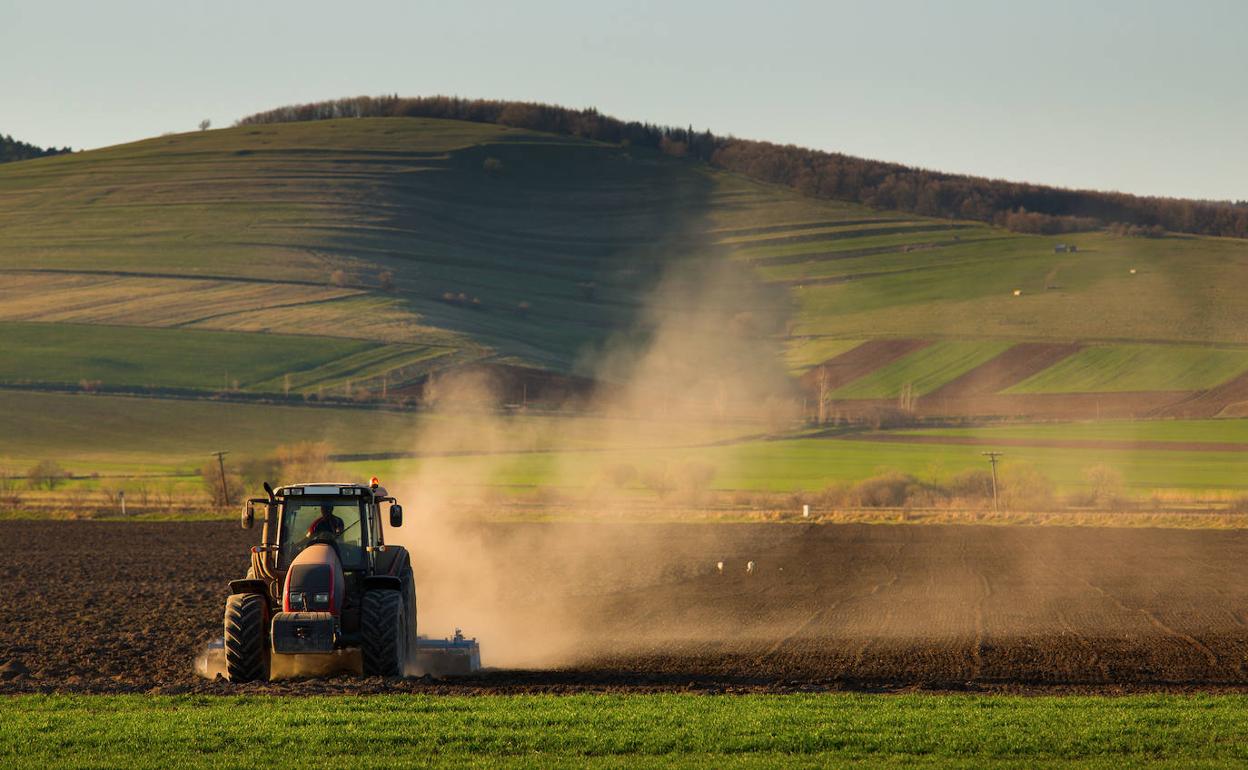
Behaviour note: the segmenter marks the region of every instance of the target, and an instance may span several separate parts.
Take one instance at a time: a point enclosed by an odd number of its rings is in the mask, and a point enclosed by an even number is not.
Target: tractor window
[[[361,517],[365,514],[366,503],[359,499],[311,497],[307,498],[288,498],[283,502],[279,562],[283,569],[314,539],[331,539],[336,542],[343,567],[347,570],[364,568],[366,564]]]

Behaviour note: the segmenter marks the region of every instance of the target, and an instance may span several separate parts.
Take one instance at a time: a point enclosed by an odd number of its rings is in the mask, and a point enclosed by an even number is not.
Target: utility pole
[[[988,457],[991,465],[992,473],[992,488],[994,507],[994,512],[999,512],[998,489],[998,477],[997,470],[998,460],[1003,454],[1002,452],[992,451],[980,453]]]
[[[209,454],[217,457],[219,467],[222,497],[226,507],[232,506],[230,499],[224,466],[223,458],[229,452],[224,450],[220,450]]]

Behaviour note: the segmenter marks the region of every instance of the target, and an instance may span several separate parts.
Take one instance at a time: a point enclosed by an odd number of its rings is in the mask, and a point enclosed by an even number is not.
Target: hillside
[[[19,388],[393,401],[414,398],[429,373],[470,364],[504,364],[565,375],[611,378],[600,352],[653,333],[656,314],[666,318],[714,305],[715,317],[741,323],[752,348],[775,347],[806,389],[808,415],[821,388],[835,413],[858,414],[902,404],[924,414],[1164,414],[1175,403],[1195,403],[1193,416],[1211,416],[1246,398],[1240,385],[1248,366],[1248,299],[1236,289],[1248,258],[1248,241],[1202,237],[1124,238],[1100,232],[1050,237],[1018,234],[978,222],[927,218],[815,198],[653,150],[490,124],[415,118],[367,118],[250,125],[167,137],[0,167],[0,322],[7,345],[0,383]],[[705,271],[709,265],[731,277],[727,290],[654,293],[664,276],[683,266]]]

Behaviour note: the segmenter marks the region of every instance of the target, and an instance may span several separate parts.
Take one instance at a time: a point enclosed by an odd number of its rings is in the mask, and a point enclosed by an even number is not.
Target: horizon
[[[280,3],[246,11],[242,5],[198,4],[173,8],[137,1],[99,9],[66,3],[17,4],[0,38],[0,67],[32,74],[11,86],[10,100],[24,109],[0,119],[0,132],[39,146],[93,149],[191,129],[203,118],[222,128],[249,114],[283,105],[358,95],[449,95],[590,107],[626,120],[709,129],[717,134],[800,146],[950,173],[1063,187],[1175,198],[1245,201],[1248,151],[1237,135],[1248,108],[1221,95],[1236,93],[1238,71],[1234,34],[1248,19],[1248,9],[1220,0],[1205,1],[1195,13],[1151,3],[1104,2],[1091,9],[1069,1],[1032,11],[1000,8],[979,0],[937,9],[906,1],[881,7],[793,3],[756,20],[747,4],[657,6],[649,3],[608,11],[559,2],[517,10],[505,5],[472,8],[414,7],[386,0],[346,20],[327,17],[328,3]],[[887,26],[888,36],[844,34]]]

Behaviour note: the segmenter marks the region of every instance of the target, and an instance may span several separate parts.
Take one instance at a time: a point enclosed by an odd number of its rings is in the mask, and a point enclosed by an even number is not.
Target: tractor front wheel
[[[408,631],[403,596],[399,590],[368,590],[364,595],[361,608],[361,651],[363,672],[365,676],[399,677],[403,675],[408,651]]]
[[[258,594],[233,594],[227,598],[224,620],[224,640],[227,679],[232,682],[263,681],[269,678],[269,649],[266,630],[266,599]]]

